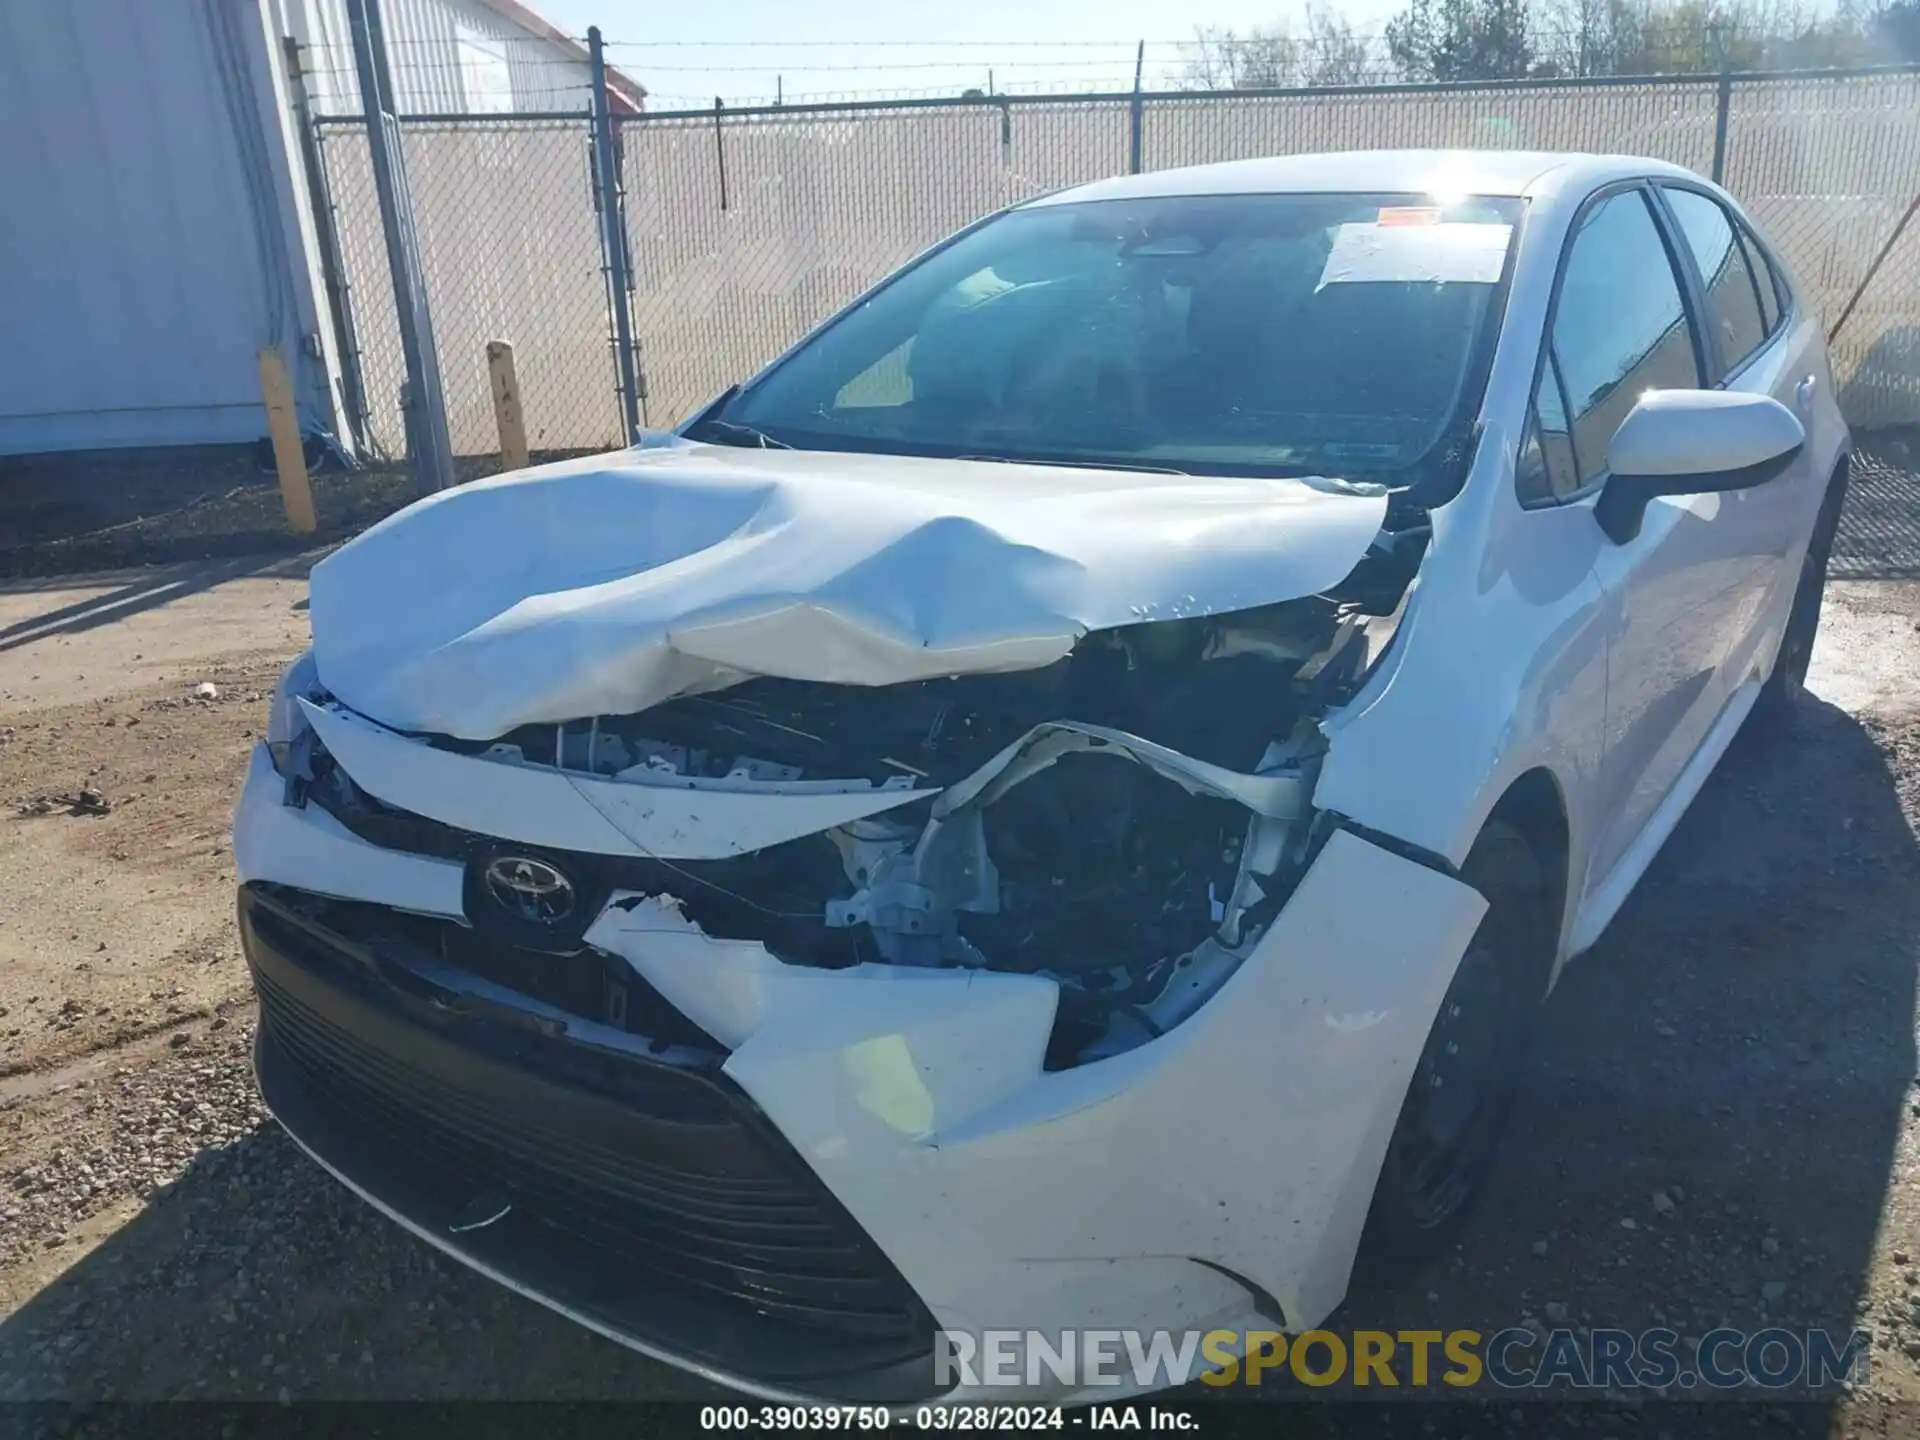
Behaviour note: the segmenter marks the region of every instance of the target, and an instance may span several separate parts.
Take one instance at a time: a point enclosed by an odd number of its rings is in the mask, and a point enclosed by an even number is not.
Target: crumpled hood
[[[876,455],[726,448],[678,442],[566,462],[445,491],[392,516],[321,562],[310,577],[314,654],[321,682],[349,707],[393,728],[487,740],[523,724],[638,711],[676,695],[714,689],[756,675],[872,686],[963,673],[1038,668],[1064,656],[1088,630],[1249,608],[1321,592],[1346,577],[1383,522],[1385,495],[1334,481],[1210,478]]]

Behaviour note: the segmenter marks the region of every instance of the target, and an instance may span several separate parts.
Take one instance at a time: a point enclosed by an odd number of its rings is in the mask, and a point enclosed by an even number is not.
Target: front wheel
[[[1362,1243],[1361,1261],[1369,1268],[1399,1270],[1424,1259],[1446,1243],[1465,1217],[1489,1170],[1514,1092],[1528,1028],[1546,988],[1558,925],[1539,860],[1521,831],[1498,819],[1488,822],[1462,867],[1461,876],[1488,900],[1488,908],[1460,962],[1418,1060],[1382,1166]]]

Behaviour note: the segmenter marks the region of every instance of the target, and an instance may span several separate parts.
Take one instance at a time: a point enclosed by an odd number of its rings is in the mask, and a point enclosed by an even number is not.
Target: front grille
[[[468,913],[487,903],[471,882],[486,856],[506,851],[555,861],[582,889],[577,909],[583,926],[614,889],[676,896],[686,916],[711,937],[759,941],[789,962],[840,968],[879,958],[865,932],[826,927],[822,897],[842,894],[849,888],[837,848],[825,835],[810,835],[724,860],[678,861],[542,849],[480,835],[384,803],[361,789],[315,740],[310,742],[314,778],[304,784],[303,801],[319,806],[359,838],[379,847],[460,862],[469,868]]]
[[[933,1322],[898,1272],[746,1097],[707,1060],[672,1050],[659,1057],[609,1050],[569,1037],[565,1024],[443,987],[430,966],[408,967],[403,942],[349,936],[329,927],[328,902],[242,890],[242,926],[261,1004],[261,1036],[300,1106],[319,1114],[323,1131],[380,1152],[379,1169],[406,1171],[391,1182],[436,1214],[408,1216],[464,1244],[486,1246],[485,1264],[511,1270],[515,1235],[540,1254],[573,1253],[587,1288],[602,1291],[614,1270],[633,1277],[621,1328],[654,1343],[769,1380],[877,1370],[926,1356]],[[463,1231],[461,1216],[511,1205],[511,1223]],[[354,1179],[355,1156],[328,1155],[309,1145]]]

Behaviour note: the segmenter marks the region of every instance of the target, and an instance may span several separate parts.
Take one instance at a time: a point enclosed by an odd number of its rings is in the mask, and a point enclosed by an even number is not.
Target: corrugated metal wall
[[[278,135],[260,124],[251,183],[228,101],[235,89],[270,107],[270,76],[237,77],[216,42],[207,0],[0,0],[0,454],[134,444],[200,443],[251,439],[265,433],[255,357],[277,335],[294,358],[302,401],[314,395],[315,369],[299,360],[299,336],[313,321],[289,207],[289,174],[261,176],[259,165],[285,165]],[[250,23],[253,60],[265,54],[258,0],[212,0],[231,7],[237,35]]]
[[[566,46],[531,35],[478,0],[383,0],[382,12],[398,109],[402,113],[461,113],[585,111],[590,108],[590,70],[586,61]],[[360,114],[346,0],[277,0],[285,32],[302,43],[302,62],[316,115]]]

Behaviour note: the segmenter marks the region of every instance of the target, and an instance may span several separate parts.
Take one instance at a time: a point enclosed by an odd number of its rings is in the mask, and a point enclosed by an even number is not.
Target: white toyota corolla
[[[930,1362],[936,1331],[1312,1327],[1342,1300],[1357,1253],[1413,1258],[1450,1232],[1485,1176],[1531,1018],[1566,960],[1593,946],[1738,729],[1790,706],[1807,665],[1849,453],[1818,326],[1777,255],[1724,192],[1658,161],[1517,153],[1376,153],[1250,161],[1118,179],[1040,198],[979,222],[918,259],[670,435],[436,495],[376,526],[312,572],[313,649],[286,672],[236,813],[240,926],[262,1004],[256,1066],[266,1102],[313,1158],[391,1217],[456,1258],[633,1347],[766,1397],[903,1404],[948,1393]]]

